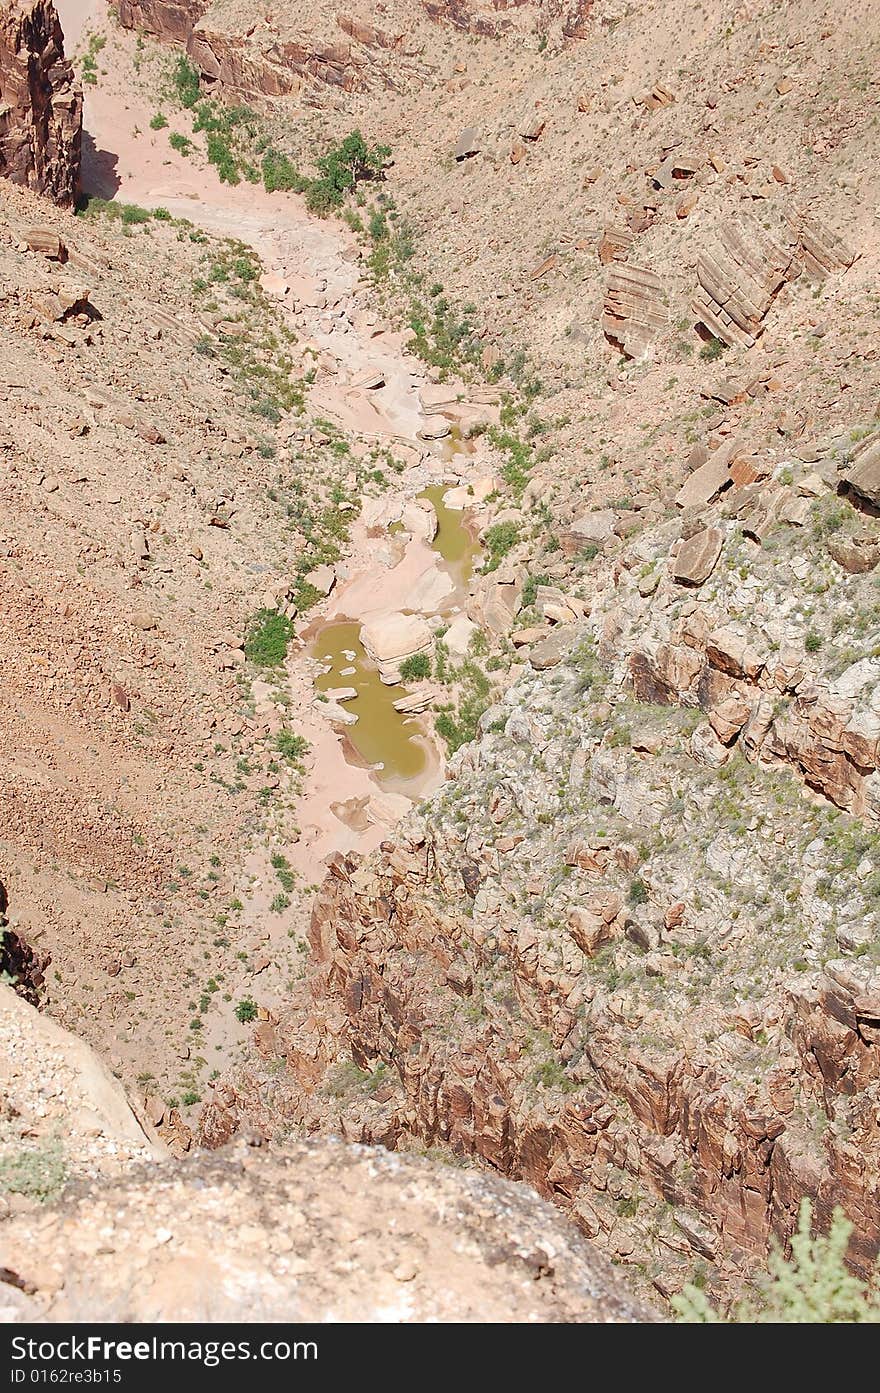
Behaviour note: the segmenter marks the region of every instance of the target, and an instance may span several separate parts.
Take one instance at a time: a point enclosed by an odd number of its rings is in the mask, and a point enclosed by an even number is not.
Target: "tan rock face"
[[[642,359],[648,356],[655,341],[667,326],[668,312],[663,299],[663,288],[659,277],[650,270],[633,266],[615,264],[608,276],[602,322],[603,333],[629,358]]]
[[[208,1321],[337,1322],[341,1321],[636,1322],[657,1320],[656,1312],[627,1294],[610,1264],[558,1213],[523,1186],[377,1150],[319,1141],[270,1152],[245,1146],[160,1167],[142,1167],[127,1181],[89,1187],[59,1212],[51,1208],[4,1224],[4,1263],[21,1285],[7,1279],[0,1287],[0,1320]]]
[[[683,542],[674,563],[673,569],[675,580],[690,585],[699,585],[705,582],[711,574],[719,558],[723,544],[723,534],[719,528],[705,528]]]
[[[381,666],[397,664],[415,653],[427,651],[432,641],[432,633],[425,620],[419,616],[400,613],[391,613],[371,619],[363,625],[360,637],[366,651],[372,660]]]
[[[74,80],[72,66],[65,58],[62,30],[52,0],[18,0],[0,8],[0,174],[64,206],[74,205],[79,189],[81,146],[82,92]]]

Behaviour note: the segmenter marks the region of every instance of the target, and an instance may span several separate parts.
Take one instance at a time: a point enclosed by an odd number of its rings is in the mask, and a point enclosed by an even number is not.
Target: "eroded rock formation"
[[[64,39],[53,0],[15,0],[0,8],[0,174],[66,207],[76,202],[80,176],[82,93],[74,79],[72,67],[64,55]]]
[[[671,1206],[658,1246],[674,1251],[678,1240],[706,1258],[765,1252],[770,1234],[791,1232],[804,1193],[813,1196],[824,1219],[838,1203],[853,1217],[857,1234],[852,1253],[856,1266],[867,1271],[879,1244],[877,1100],[880,1087],[880,977],[871,964],[834,961],[788,993],[776,1059],[756,1069],[760,1031],[747,1006],[735,1026],[709,1054],[695,1049],[686,1032],[653,1046],[636,1046],[633,1033],[635,1002],[579,980],[585,955],[592,957],[604,941],[625,932],[630,915],[620,899],[599,895],[562,934],[562,962],[554,970],[547,957],[542,934],[487,924],[438,903],[439,897],[462,897],[462,871],[439,862],[432,842],[387,846],[373,865],[339,857],[332,865],[312,920],[313,951],[322,969],[323,990],[357,1063],[373,1069],[380,1060],[399,1072],[403,1094],[377,1127],[385,1140],[416,1136],[428,1145],[443,1144],[524,1180],[569,1211],[589,1234],[603,1233],[603,1243],[629,1258],[637,1244],[625,1225],[615,1223],[615,1202],[634,1180],[655,1207]],[[803,1121],[818,1111],[847,1116],[849,1135],[830,1133],[820,1146]],[[549,1058],[529,1046],[522,1018],[546,1033]],[[553,1052],[577,1064],[571,1096]],[[616,1214],[626,1219],[639,1207],[621,1199]]]

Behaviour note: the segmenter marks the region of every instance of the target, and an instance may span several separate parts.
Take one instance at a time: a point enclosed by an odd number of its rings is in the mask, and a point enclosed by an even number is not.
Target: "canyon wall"
[[[0,9],[0,174],[66,207],[75,204],[79,186],[81,150],[82,92],[75,82],[71,63],[65,58],[63,34],[52,0],[19,0]]]
[[[794,1230],[801,1197],[812,1196],[823,1228],[835,1205],[841,1205],[856,1225],[851,1259],[861,1273],[870,1270],[880,1242],[877,1105],[880,1094],[880,973],[869,964],[835,961],[784,991],[772,1011],[776,1051],[764,1058],[766,1015],[747,1005],[733,1004],[727,1028],[708,1049],[687,1020],[669,1020],[666,1037],[643,1035],[638,993],[625,994],[598,964],[590,974],[598,943],[639,933],[620,897],[598,891],[581,915],[572,915],[561,946],[561,965],[554,964],[552,936],[495,920],[490,926],[447,902],[469,895],[463,869],[438,860],[436,844],[427,840],[388,845],[371,865],[339,857],[331,867],[313,917],[312,944],[320,969],[319,1001],[358,1065],[373,1071],[381,1061],[400,1078],[401,1095],[364,1129],[395,1147],[416,1136],[426,1146],[441,1145],[523,1180],[564,1208],[606,1251],[655,1273],[661,1290],[670,1264],[711,1260],[729,1276],[765,1254],[771,1234],[784,1238]],[[312,1065],[307,1046],[299,1062],[305,1080]]]

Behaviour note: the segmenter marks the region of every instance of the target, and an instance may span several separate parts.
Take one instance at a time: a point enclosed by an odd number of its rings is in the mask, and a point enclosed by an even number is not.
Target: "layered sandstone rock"
[[[762,332],[765,316],[791,269],[793,248],[778,245],[760,225],[752,220],[745,220],[741,223],[727,222],[718,229],[716,236],[697,261],[697,272],[700,289],[693,302],[694,312],[707,329],[724,344],[751,347]]]
[[[282,97],[310,88],[327,86],[349,92],[392,86],[413,66],[402,51],[403,35],[387,32],[366,21],[340,13],[324,24],[324,34],[304,26],[293,31],[280,28],[270,19],[244,33],[228,22],[221,8],[216,12],[208,0],[121,0],[119,18],[124,27],[144,31],[161,40],[184,46],[189,58],[207,84],[252,97]],[[385,68],[382,50],[395,52],[395,72]]]
[[[52,0],[16,0],[0,9],[0,174],[43,195],[62,206],[74,205],[79,187],[81,146],[82,92],[74,80],[72,65],[65,59],[63,34]]]
[[[161,39],[186,45],[198,21],[209,7],[208,0],[119,0],[119,20],[124,27],[142,31]]]
[[[615,264],[607,279],[602,326],[605,335],[626,357],[639,360],[648,356],[657,338],[664,330],[668,321],[668,312],[663,300],[663,288],[659,277],[650,270],[622,264]]]

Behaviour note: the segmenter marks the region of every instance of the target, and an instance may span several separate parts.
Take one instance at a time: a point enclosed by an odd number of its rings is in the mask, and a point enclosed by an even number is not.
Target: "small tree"
[[[306,194],[306,202],[311,211],[325,213],[341,205],[345,197],[360,181],[380,176],[390,155],[390,148],[379,144],[369,148],[359,130],[354,130],[338,145],[330,148],[317,162],[319,177],[311,183]]]

